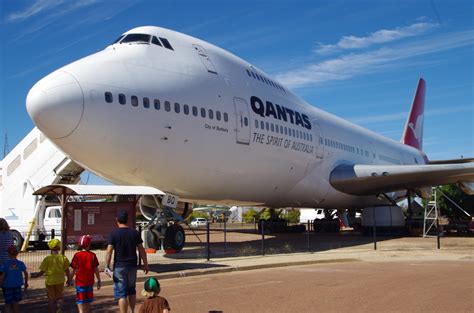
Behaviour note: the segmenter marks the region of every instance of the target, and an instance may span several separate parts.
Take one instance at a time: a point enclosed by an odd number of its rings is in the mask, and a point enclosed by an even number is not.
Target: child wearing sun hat
[[[151,277],[146,280],[144,284],[144,288],[141,294],[146,298],[139,310],[139,313],[169,313],[171,309],[167,300],[159,295],[161,290],[159,282],[156,278]]]
[[[51,250],[51,254],[44,258],[40,266],[40,272],[32,273],[30,277],[35,278],[44,275],[46,276],[45,283],[47,291],[48,303],[48,312],[53,313],[61,310],[64,291],[65,276],[66,274],[68,286],[70,283],[70,274],[69,267],[70,263],[66,256],[59,253],[61,245],[61,241],[57,239],[53,239],[48,242],[48,246]]]

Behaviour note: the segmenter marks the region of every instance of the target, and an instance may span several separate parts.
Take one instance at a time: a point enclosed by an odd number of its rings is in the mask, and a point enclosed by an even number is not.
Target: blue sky
[[[0,2],[1,66],[0,64],[1,146],[3,152],[5,133],[8,133],[8,143],[11,150],[34,126],[25,109],[25,100],[28,90],[41,78],[59,67],[102,49],[130,28],[146,25],[156,25],[186,33],[213,43],[245,59],[271,75],[313,105],[399,141],[419,76],[424,77],[427,82],[424,131],[424,149],[430,159],[474,157],[474,115],[473,82],[474,38],[473,19],[474,5],[472,1],[413,0],[409,1],[161,1],[141,0],[121,1],[79,0],[75,1],[57,0],[5,0]]]

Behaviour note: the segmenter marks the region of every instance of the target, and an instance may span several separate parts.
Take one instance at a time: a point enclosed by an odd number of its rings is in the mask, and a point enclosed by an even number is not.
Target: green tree
[[[289,211],[288,212],[285,218],[287,219],[289,223],[299,223],[300,215],[300,211],[298,210],[293,209]]]
[[[249,223],[250,223],[254,222],[254,218],[255,218],[258,212],[253,208],[250,208],[242,215],[244,222]]]

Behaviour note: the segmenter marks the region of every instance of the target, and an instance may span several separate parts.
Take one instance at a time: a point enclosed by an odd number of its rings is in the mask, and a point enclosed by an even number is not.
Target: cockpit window
[[[150,41],[151,36],[146,34],[129,34],[120,42],[121,44],[126,43],[149,43]]]
[[[162,45],[158,39],[157,37],[153,36],[152,39],[152,43],[157,45],[162,46]]]
[[[121,35],[120,37],[115,40],[112,44],[118,43],[119,41],[125,37],[125,35]]]
[[[159,37],[159,38],[163,44],[165,48],[172,50],[174,50],[170,43],[169,42],[166,38]]]

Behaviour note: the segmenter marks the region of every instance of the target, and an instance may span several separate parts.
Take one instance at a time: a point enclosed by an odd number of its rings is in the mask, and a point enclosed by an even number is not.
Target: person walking
[[[61,312],[64,290],[65,274],[67,278],[67,284],[71,286],[71,280],[69,268],[70,263],[66,256],[59,253],[61,245],[61,241],[57,239],[53,239],[48,242],[48,245],[51,251],[51,254],[44,258],[40,266],[40,272],[34,273],[31,274],[31,278],[36,278],[46,274],[45,284],[47,289],[48,305],[48,312],[51,313]]]
[[[163,297],[159,296],[161,289],[160,284],[156,278],[151,277],[146,280],[144,284],[144,288],[141,294],[146,298],[144,302],[139,309],[139,313],[169,313],[171,309],[169,304],[167,300]]]
[[[0,264],[10,259],[7,250],[12,244],[13,246],[13,237],[8,223],[4,218],[0,218]]]
[[[81,313],[87,313],[91,312],[90,305],[93,301],[93,296],[94,274],[97,279],[97,289],[101,289],[101,281],[98,267],[99,263],[96,254],[90,251],[90,247],[92,242],[92,236],[88,235],[82,235],[78,243],[79,248],[84,250],[76,252],[71,262],[71,267],[73,270],[71,274],[71,278],[76,277],[75,281],[76,291],[76,303],[78,307],[78,311]]]
[[[6,261],[0,266],[0,270],[4,275],[1,280],[2,282],[2,288],[5,299],[5,312],[7,313],[11,312],[15,313],[19,313],[19,303],[22,299],[22,285],[24,285],[25,293],[28,287],[28,274],[25,263],[17,259],[18,253],[16,246],[12,245],[8,248],[8,252],[10,259]]]
[[[119,309],[121,313],[126,313],[129,306],[132,313],[135,313],[136,297],[136,287],[137,265],[138,260],[136,251],[138,248],[139,256],[143,262],[143,270],[146,275],[148,272],[148,264],[146,254],[142,244],[143,242],[138,231],[127,226],[128,220],[128,214],[123,211],[119,211],[116,218],[117,228],[113,230],[109,237],[105,261],[105,273],[110,272],[110,265],[113,251],[114,253],[113,272],[114,290],[114,297],[119,303]]]

